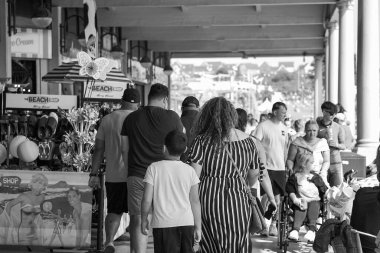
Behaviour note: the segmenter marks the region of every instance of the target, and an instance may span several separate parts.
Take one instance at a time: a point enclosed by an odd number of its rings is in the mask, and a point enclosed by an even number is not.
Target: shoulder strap
[[[245,188],[248,195],[249,199],[254,200],[254,198],[250,191],[250,190],[243,177],[239,170],[235,161],[232,156],[231,152],[230,152],[228,147],[225,144],[224,148],[232,163],[235,170],[238,174],[241,181]]]

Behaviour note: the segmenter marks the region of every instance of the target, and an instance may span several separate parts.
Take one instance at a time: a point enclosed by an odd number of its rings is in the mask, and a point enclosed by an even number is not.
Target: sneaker
[[[299,239],[299,232],[296,230],[292,230],[289,234],[288,238],[291,240],[293,240],[298,241]]]
[[[267,226],[265,229],[260,232],[260,235],[263,236],[268,237],[269,233]]]
[[[104,253],[115,253],[115,248],[113,244],[108,244],[105,248]]]
[[[269,228],[269,235],[272,236],[277,236],[278,232],[277,230],[276,223],[271,223],[270,227]]]
[[[310,230],[305,234],[304,238],[309,242],[314,242],[315,238],[315,232]]]

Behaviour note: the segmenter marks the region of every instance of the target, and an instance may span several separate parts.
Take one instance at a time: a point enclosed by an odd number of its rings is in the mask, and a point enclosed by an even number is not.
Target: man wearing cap
[[[168,87],[162,84],[156,83],[151,86],[148,96],[148,105],[142,107],[138,110],[130,114],[125,120],[121,131],[122,141],[122,154],[124,162],[128,164],[128,176],[127,180],[128,190],[128,204],[130,219],[129,231],[130,233],[130,253],[140,253],[145,252],[147,247],[148,237],[141,232],[141,206],[144,190],[144,179],[148,166],[154,162],[165,160],[163,151],[165,138],[168,133],[174,130],[183,131],[183,126],[178,115],[173,111],[167,110],[169,95]]]
[[[199,103],[198,99],[193,96],[188,96],[183,100],[181,109],[182,113],[181,117],[181,121],[186,131],[187,138],[188,142],[187,143],[187,150],[181,157],[182,162],[186,162],[187,158],[187,153],[190,149],[190,147],[194,138],[194,137],[191,132],[191,129],[195,121],[197,116],[199,113]]]
[[[140,95],[137,89],[127,88],[124,92],[121,101],[121,108],[104,117],[100,125],[96,136],[94,152],[92,160],[92,170],[90,174],[89,186],[95,188],[100,188],[100,184],[98,175],[102,161],[106,158],[106,171],[105,182],[107,198],[107,215],[105,221],[106,242],[105,243],[106,247],[104,252],[109,253],[115,252],[115,248],[113,244],[114,238],[119,227],[122,214],[128,212],[127,197],[127,179],[128,171],[122,158],[121,147],[121,137],[120,133],[125,119],[129,114],[138,109],[140,102]]]

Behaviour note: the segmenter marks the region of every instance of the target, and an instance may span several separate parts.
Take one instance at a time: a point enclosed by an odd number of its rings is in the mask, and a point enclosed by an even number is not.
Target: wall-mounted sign
[[[106,80],[105,82],[95,82],[95,84],[91,85],[89,84],[86,90],[85,97],[85,98],[102,99],[121,99],[123,95],[123,93],[126,88],[126,83],[109,81]]]
[[[88,173],[69,172],[29,171],[22,171],[2,170],[0,174],[0,182],[2,182],[0,189],[0,245],[19,245],[57,247],[69,248],[78,247],[89,247],[91,242],[92,202],[93,191],[87,184],[89,176]]]
[[[33,58],[52,59],[52,45],[51,30],[38,29],[22,28],[17,28],[17,34],[12,34],[11,39],[11,53],[12,57]]]
[[[77,96],[69,95],[56,95],[34,94],[20,94],[6,93],[6,108],[19,109],[32,109],[53,110],[58,109],[59,106],[62,109],[72,109],[73,107],[77,108]]]

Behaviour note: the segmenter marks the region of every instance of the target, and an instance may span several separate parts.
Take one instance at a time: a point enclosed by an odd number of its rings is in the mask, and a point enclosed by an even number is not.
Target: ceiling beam
[[[163,8],[132,8],[120,7],[115,10],[103,9],[98,9],[98,20],[99,26],[106,27],[154,27],[177,26],[231,26],[254,25],[279,25],[322,24],[324,20],[321,14],[323,11],[323,5],[306,5],[302,6],[297,5],[293,6],[268,6],[264,8],[258,13],[251,8],[239,6],[235,7],[193,7],[184,13],[178,8],[167,7]]]
[[[97,0],[97,8],[104,8],[113,6],[118,7],[163,7],[186,6],[241,6],[264,5],[309,5],[332,4],[336,4],[336,0],[237,0],[233,1],[229,0]],[[52,6],[59,6],[69,8],[79,8],[83,7],[83,0],[52,0]]]
[[[306,56],[322,55],[325,52],[321,49],[303,49],[283,50],[277,49],[279,50],[256,51],[249,52],[249,57],[271,57],[294,56],[304,56],[306,52]],[[244,53],[239,52],[175,52],[171,54],[171,58],[218,58],[235,57],[242,58]]]
[[[269,40],[249,41],[245,40],[237,41],[200,41],[196,40],[190,41],[149,41],[148,45],[149,49],[158,52],[186,52],[219,51],[230,51],[234,52],[245,51],[255,51],[277,49],[285,50],[292,49],[323,49],[323,39],[298,39],[296,40]]]
[[[162,27],[158,29],[155,27],[123,27],[122,30],[123,39],[134,40],[192,40],[195,38],[198,40],[251,40],[274,39],[281,39],[324,38],[324,28],[320,25],[302,25],[300,26],[268,26],[264,28],[258,26],[220,27],[212,27],[208,28],[198,27]]]

